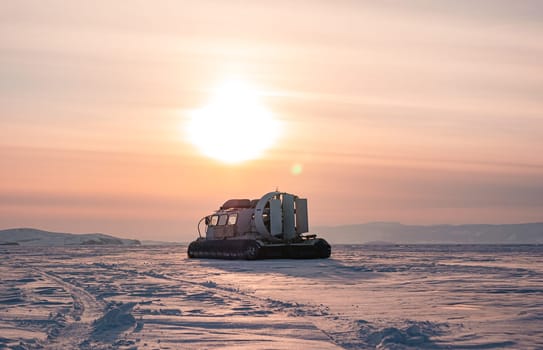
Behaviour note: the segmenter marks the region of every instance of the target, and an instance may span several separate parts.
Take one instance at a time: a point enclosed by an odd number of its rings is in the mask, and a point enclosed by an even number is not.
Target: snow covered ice
[[[0,247],[0,348],[19,349],[320,349],[543,349],[543,246],[424,245],[390,246],[335,245],[331,259],[321,260],[280,260],[240,261],[187,259],[185,246],[59,247]]]

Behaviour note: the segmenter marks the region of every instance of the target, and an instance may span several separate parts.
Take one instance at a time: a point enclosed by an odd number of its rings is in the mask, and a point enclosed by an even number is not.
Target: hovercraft
[[[314,234],[308,234],[308,220],[307,199],[283,192],[275,191],[266,194],[259,199],[229,199],[217,210],[213,214],[203,217],[198,224],[199,238],[189,244],[187,252],[189,258],[244,259],[250,260],[261,259],[284,258],[303,259],[328,258],[331,254],[331,247],[326,240],[319,238]],[[205,237],[202,237],[200,229],[203,223],[205,227]]]

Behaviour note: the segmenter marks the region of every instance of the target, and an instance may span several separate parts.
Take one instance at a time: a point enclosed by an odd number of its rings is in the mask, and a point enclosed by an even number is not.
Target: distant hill
[[[440,243],[463,244],[543,244],[543,223],[504,224],[500,225],[480,224],[456,225],[432,225],[428,226],[416,225],[404,225],[400,223],[388,222],[375,222],[371,223],[328,227],[315,227],[312,231],[333,243],[366,243],[371,242],[407,244]]]
[[[0,230],[0,245],[42,246],[73,246],[96,245],[141,245],[140,241],[132,239],[123,239],[108,235],[96,233],[88,234],[76,234],[52,232],[29,228],[17,228],[13,229]]]

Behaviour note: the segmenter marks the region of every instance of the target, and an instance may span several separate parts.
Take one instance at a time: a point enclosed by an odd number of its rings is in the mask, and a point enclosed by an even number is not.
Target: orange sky
[[[186,241],[196,236],[196,222],[231,197],[257,197],[276,188],[309,198],[311,225],[335,225],[387,220],[408,223],[509,223],[543,221],[543,4],[538,1],[450,1],[311,2],[117,1],[18,1],[1,3],[0,18],[0,228],[29,227],[68,232],[104,232],[124,237]],[[283,125],[277,142],[258,159],[230,166],[205,157],[188,141],[184,129],[192,111],[205,105],[216,86],[232,75],[250,83],[264,104]],[[295,164],[301,172],[292,174]]]

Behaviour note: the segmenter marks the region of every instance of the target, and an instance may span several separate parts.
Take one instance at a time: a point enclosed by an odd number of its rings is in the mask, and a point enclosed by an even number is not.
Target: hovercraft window
[[[237,221],[238,214],[236,213],[232,214],[230,214],[228,218],[228,225],[235,225]]]
[[[213,215],[212,217],[211,215],[210,226],[216,226],[218,222],[219,217],[217,216],[219,215]]]
[[[226,225],[227,221],[228,215],[224,214],[219,216],[218,225]]]

